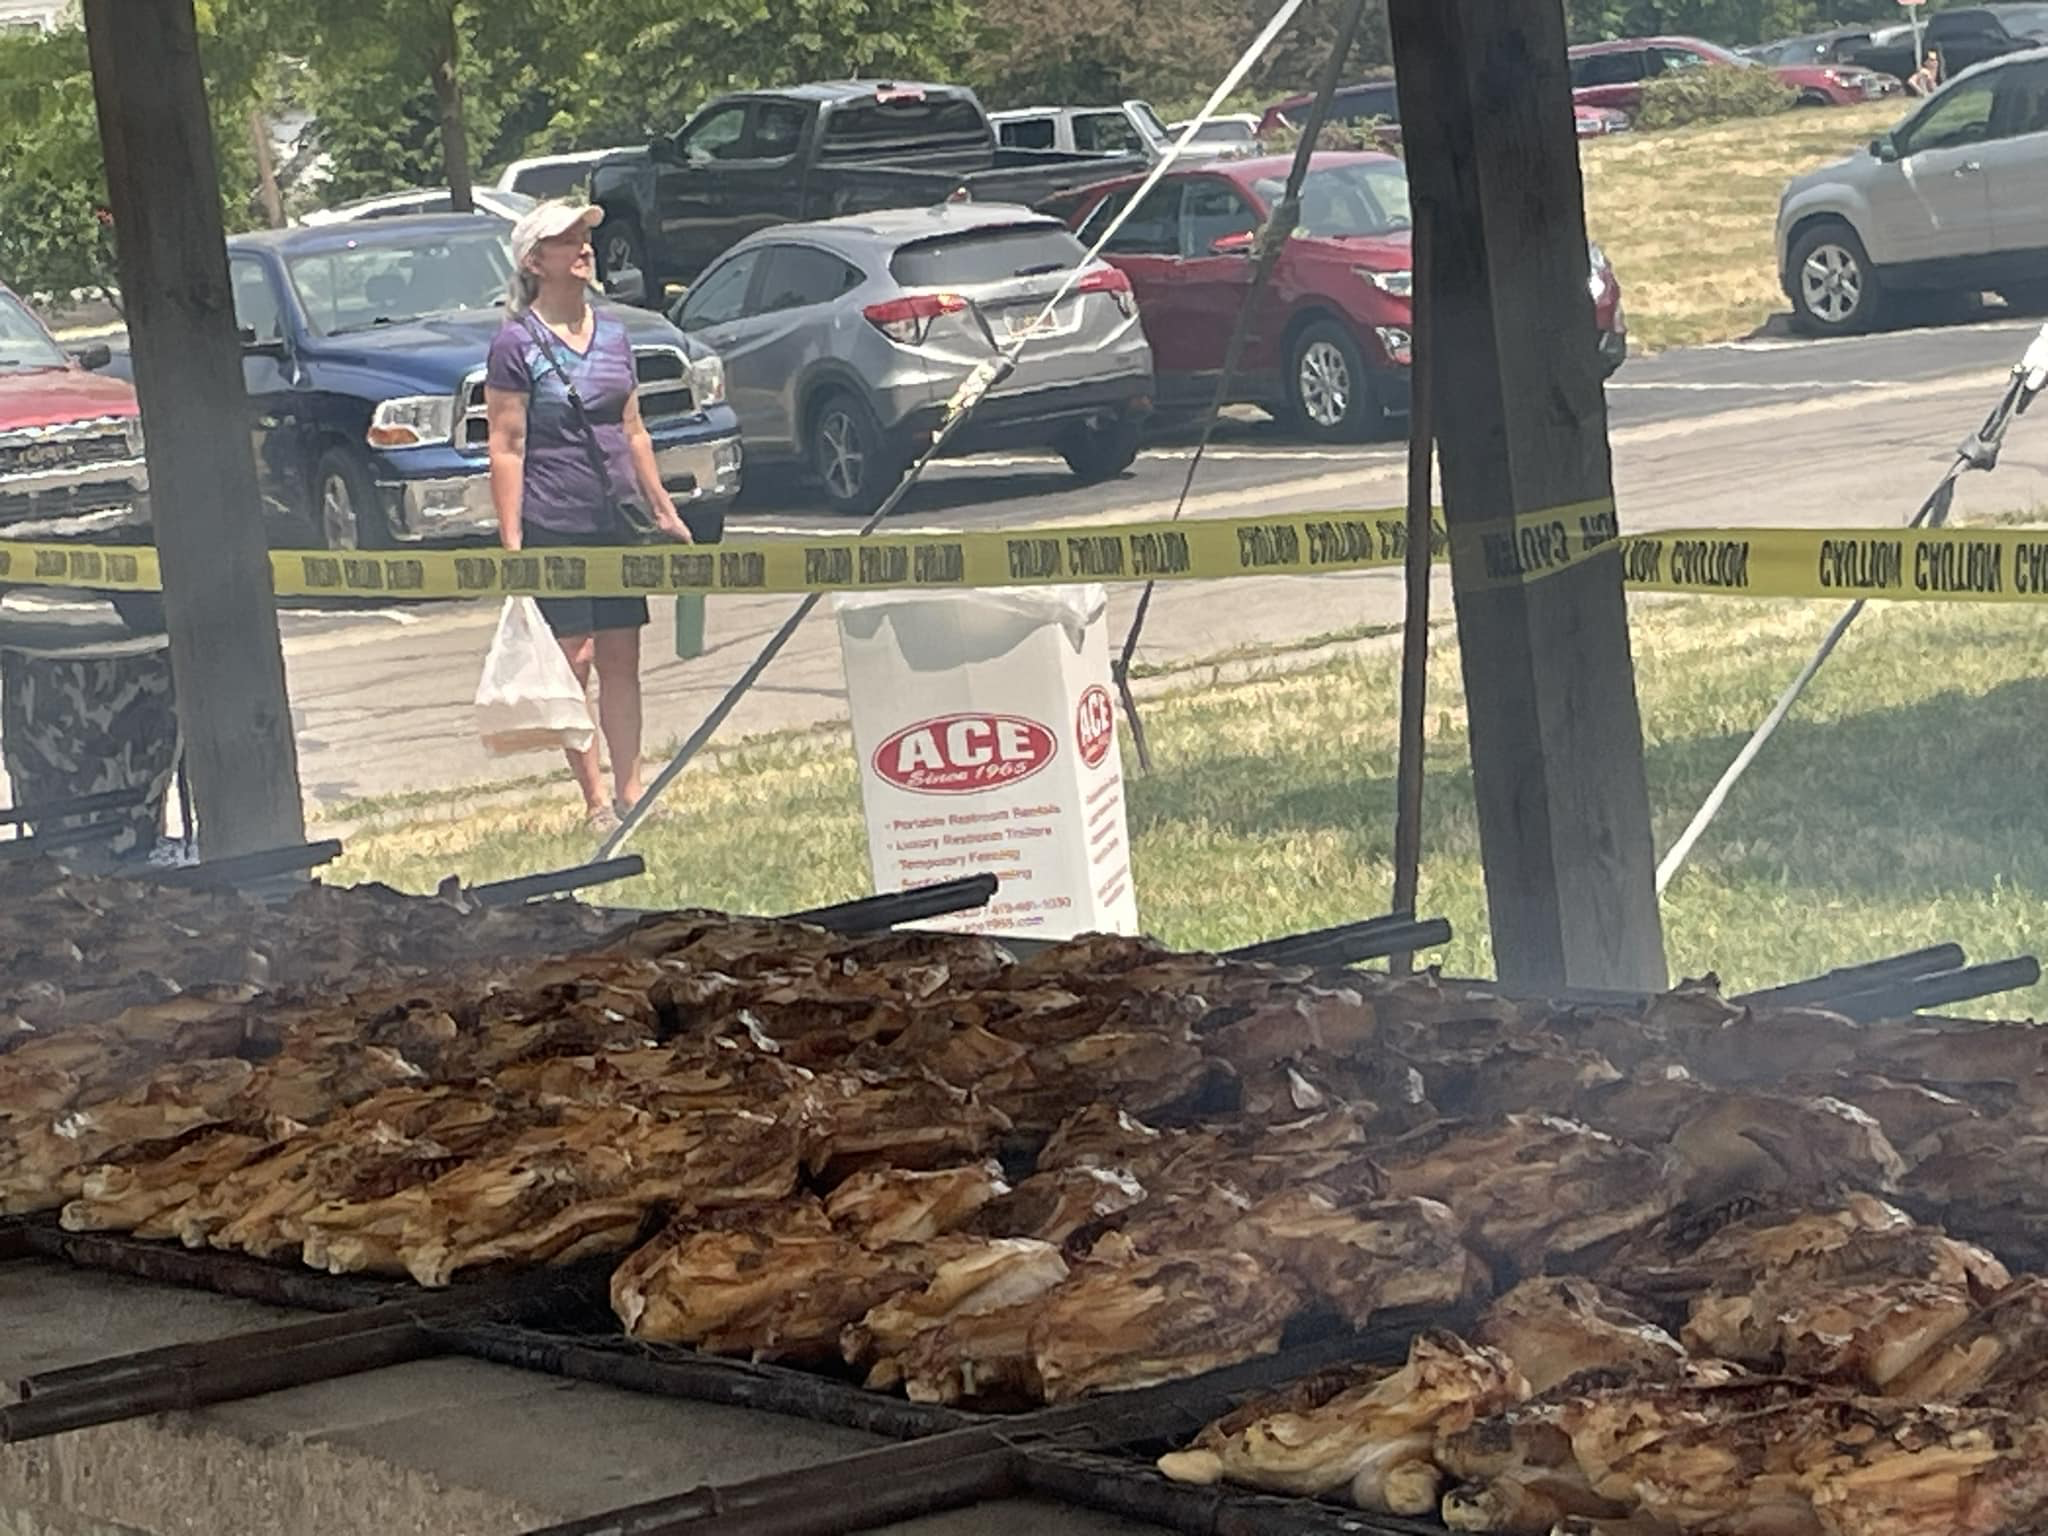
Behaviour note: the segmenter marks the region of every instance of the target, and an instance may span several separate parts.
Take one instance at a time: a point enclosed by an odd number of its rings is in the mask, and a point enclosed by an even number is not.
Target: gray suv
[[[997,348],[1030,328],[1067,273],[1082,263],[1086,251],[1060,223],[1015,206],[955,203],[774,227],[744,240],[710,266],[672,311],[676,325],[714,347],[724,361],[730,403],[739,415],[749,463],[794,463],[813,471],[832,509],[862,516],[879,506],[913,458],[928,446],[958,385]],[[1153,365],[1128,277],[1096,262],[1024,350],[1016,373],[987,396],[949,451],[1049,445],[1087,483],[1114,478],[1131,464],[1152,395]]]
[[[1893,131],[1873,141],[1866,152],[1794,179],[1783,193],[1777,227],[1778,270],[1798,327],[1811,334],[1847,334],[1871,329],[1907,294],[1998,292],[2018,309],[2048,308],[2048,48],[2035,48],[1979,64],[1945,85]]]

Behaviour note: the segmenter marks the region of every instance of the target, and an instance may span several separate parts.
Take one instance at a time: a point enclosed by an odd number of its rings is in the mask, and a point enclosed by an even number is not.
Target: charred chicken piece
[[[1031,1333],[1032,1356],[1048,1402],[1059,1402],[1096,1392],[1127,1390],[1191,1376],[1277,1351],[1287,1322],[1299,1308],[1299,1299],[1288,1281],[1248,1254],[1211,1251],[1119,1263],[1086,1262],[1047,1300]]]
[[[1671,1199],[1651,1154],[1573,1122],[1537,1115],[1512,1115],[1495,1122],[1446,1121],[1414,1132],[1376,1151],[1376,1159],[1386,1168],[1388,1194],[1398,1197],[1419,1196],[1442,1201],[1460,1218],[1467,1241],[1487,1255],[1506,1259],[1529,1271],[1540,1270],[1547,1255],[1567,1255],[1647,1226],[1665,1212]]]
[[[952,1239],[934,1247],[937,1266],[923,1290],[904,1291],[877,1305],[842,1335],[842,1351],[848,1364],[870,1366],[865,1384],[872,1389],[890,1388],[903,1381],[907,1373],[905,1357],[922,1336],[965,1319],[996,1313],[1023,1313],[1067,1279],[1069,1268],[1054,1246],[1029,1239]],[[985,1365],[1012,1375],[1022,1368],[1021,1356],[1018,1362],[983,1360]],[[1013,1330],[1021,1346],[1028,1341],[1028,1329]]]
[[[853,1175],[826,1199],[825,1209],[834,1226],[855,1236],[865,1247],[882,1249],[898,1243],[929,1241],[966,1225],[990,1202],[1010,1193],[998,1163],[991,1161],[963,1167],[920,1172],[875,1167]]]
[[[1349,1205],[1313,1186],[1264,1199],[1244,1213],[1238,1228],[1242,1246],[1278,1264],[1303,1290],[1358,1328],[1385,1312],[1405,1308],[1457,1309],[1484,1295],[1490,1285],[1486,1266],[1463,1244],[1453,1212],[1437,1202],[1417,1197]]]
[[[1822,1200],[1852,1190],[1876,1193],[1896,1191],[1906,1165],[1872,1116],[1839,1100],[1787,1098],[1763,1094],[1729,1093],[1715,1095],[1675,1128],[1667,1146],[1674,1178],[1687,1201],[1704,1204],[1742,1194]]]
[[[1224,1480],[1279,1493],[1316,1497],[1340,1493],[1363,1510],[1418,1516],[1437,1509],[1443,1476],[1433,1457],[1436,1434],[1458,1430],[1525,1397],[1528,1388],[1505,1356],[1442,1332],[1418,1335],[1402,1368],[1387,1374],[1364,1373],[1356,1383],[1324,1396],[1341,1378],[1325,1378],[1274,1403],[1255,1402],[1205,1430],[1191,1449],[1161,1457],[1159,1470],[1176,1481],[1209,1484]]]
[[[1475,1331],[1476,1341],[1502,1351],[1517,1366],[1534,1392],[1542,1393],[1588,1370],[1650,1375],[1670,1372],[1684,1357],[1684,1349],[1668,1332],[1631,1311],[1624,1298],[1588,1280],[1572,1277],[1539,1277],[1523,1281],[1484,1309]]]
[[[985,1204],[967,1228],[980,1235],[995,1237],[1029,1237],[1063,1247],[1078,1235],[1085,1235],[1140,1206],[1148,1198],[1144,1186],[1128,1171],[1112,1168],[1084,1167],[1039,1172],[1021,1181],[1014,1190]]]

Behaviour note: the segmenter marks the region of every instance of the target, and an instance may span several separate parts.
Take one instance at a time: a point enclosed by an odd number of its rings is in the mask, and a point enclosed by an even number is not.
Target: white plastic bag
[[[595,732],[588,699],[531,597],[508,597],[475,696],[479,730],[485,747],[494,754],[504,755],[543,750],[585,750],[593,743]]]

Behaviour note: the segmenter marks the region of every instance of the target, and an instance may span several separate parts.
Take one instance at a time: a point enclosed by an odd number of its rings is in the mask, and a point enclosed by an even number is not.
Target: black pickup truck
[[[1936,11],[1926,20],[1920,52],[1935,52],[1941,59],[1944,80],[1985,60],[2021,49],[2040,45],[2040,39],[2011,32],[1997,10],[1989,7],[1970,7]],[[1905,80],[1919,67],[1910,27],[1893,30],[1901,35],[1859,50],[1852,61],[1858,65]]]
[[[642,276],[647,303],[659,305],[667,284],[689,282],[727,248],[763,227],[881,209],[939,204],[961,193],[977,201],[1036,205],[1064,191],[1146,169],[1144,158],[1002,147],[974,93],[962,87],[868,82],[834,82],[728,95],[711,101],[677,132],[598,162],[592,173],[591,194],[606,216],[596,240],[600,271],[610,283],[632,268]]]

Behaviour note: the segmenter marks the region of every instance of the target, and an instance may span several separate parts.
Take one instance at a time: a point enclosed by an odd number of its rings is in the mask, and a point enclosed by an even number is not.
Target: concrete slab
[[[465,1360],[434,1359],[192,1412],[167,1414],[0,1449],[0,1536],[478,1536],[503,1536],[713,1483],[730,1483],[811,1465],[885,1443],[867,1435],[752,1412],[656,1399]],[[29,1261],[0,1265],[0,1380],[11,1386],[20,1376],[117,1354],[270,1326],[301,1314]],[[1156,1536],[1156,1529],[1028,1500],[1012,1500],[889,1527],[894,1536],[990,1536],[1007,1532],[1091,1536]]]

